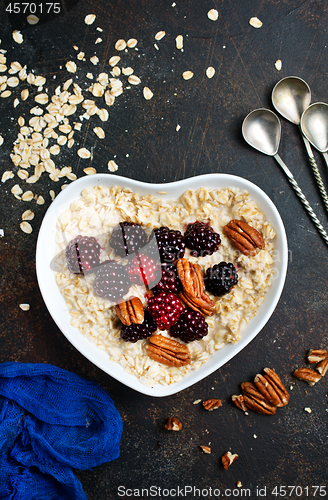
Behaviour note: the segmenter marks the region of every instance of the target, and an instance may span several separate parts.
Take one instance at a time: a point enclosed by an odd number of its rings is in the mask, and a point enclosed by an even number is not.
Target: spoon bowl
[[[312,145],[322,153],[325,153],[328,149],[328,104],[320,102],[311,105],[304,111],[301,117],[301,129],[303,133],[307,138]]]
[[[272,92],[272,103],[275,108],[282,116],[296,125],[300,125],[301,116],[304,110],[310,105],[311,99],[311,93],[310,88],[305,81],[298,77],[291,76],[282,79],[276,84]]]
[[[247,115],[242,124],[242,133],[244,138],[247,143],[259,151],[270,156],[275,156],[278,152],[281,134],[281,127],[279,119],[272,111],[262,108],[253,111]]]

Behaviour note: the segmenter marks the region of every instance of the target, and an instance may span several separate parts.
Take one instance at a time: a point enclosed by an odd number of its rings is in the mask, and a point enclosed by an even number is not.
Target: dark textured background
[[[77,59],[73,44],[86,53],[86,62],[77,61],[78,71],[74,78],[85,89],[87,72],[109,71],[108,58],[116,53],[114,46],[117,39],[137,38],[139,51],[130,50],[123,58],[141,79],[143,84],[124,92],[109,110],[111,118],[102,125],[106,133],[105,142],[94,137],[92,120],[75,133],[73,149],[64,148],[55,161],[61,166],[70,166],[80,178],[86,166],[93,166],[100,172],[107,172],[107,161],[114,157],[119,167],[117,174],[149,182],[173,181],[199,174],[222,172],[243,176],[261,187],[275,203],[285,224],[289,247],[289,266],[285,287],[275,312],[258,336],[237,356],[215,373],[183,392],[161,399],[141,395],[125,387],[95,367],[70,345],[49,315],[38,289],[35,272],[35,246],[40,223],[50,202],[49,189],[59,192],[62,181],[54,184],[45,173],[38,183],[30,186],[34,193],[45,195],[46,203],[42,206],[17,200],[9,191],[17,181],[26,191],[28,186],[16,177],[1,185],[1,225],[6,235],[0,239],[1,339],[0,361],[51,363],[98,382],[109,392],[122,416],[124,427],[120,457],[114,462],[77,474],[90,500],[118,499],[118,485],[133,488],[156,486],[161,488],[194,485],[198,488],[235,488],[238,480],[255,495],[257,487],[268,487],[266,498],[277,498],[270,493],[276,484],[310,486],[308,497],[313,495],[312,485],[322,485],[327,483],[327,378],[312,387],[292,377],[293,369],[304,365],[307,349],[327,347],[327,248],[276,162],[250,148],[241,137],[241,123],[246,114],[258,107],[272,107],[270,100],[273,86],[282,77],[294,75],[304,78],[312,89],[312,101],[327,101],[327,31],[328,9],[325,1],[284,0],[213,0],[176,0],[176,6],[172,7],[173,0],[81,0],[61,5],[61,14],[53,17],[44,15],[36,26],[28,26],[24,16],[6,14],[0,1],[1,38],[8,62],[18,60],[46,78],[49,93],[68,78],[64,62]],[[252,378],[266,366],[275,368],[287,386],[293,385],[290,403],[272,418],[251,413],[247,416],[231,405],[230,396],[240,391],[239,384]],[[282,137],[279,153],[293,173],[327,230],[327,215],[307,159],[302,139],[296,126],[282,119]],[[26,85],[21,83],[8,99],[1,99],[0,132],[6,140],[0,149],[0,173],[12,168],[9,155],[18,131],[17,117],[28,115],[32,99],[13,108],[13,99]],[[192,402],[211,397],[221,398],[224,406],[210,414]],[[26,235],[19,228],[22,212],[28,208],[35,211],[32,234]],[[184,427],[180,433],[167,433],[163,426],[167,416],[179,417]],[[220,456],[228,450],[240,455],[227,472],[220,463]],[[75,153],[81,145],[94,148],[93,160],[81,160]],[[314,153],[326,187],[328,183],[328,171],[320,154]],[[18,46],[11,38],[12,29],[22,29],[24,43]],[[262,29],[254,29],[248,24],[251,16],[258,16],[263,23]],[[150,102],[142,97],[142,85],[149,86],[155,94]],[[220,18],[214,23],[206,17],[210,8],[218,8]],[[175,36],[184,34],[184,52],[175,49]],[[91,12],[98,16],[93,26],[85,26],[84,17]],[[160,50],[154,48],[154,34],[165,29],[166,37],[157,43]],[[217,70],[213,79],[206,79],[205,70],[210,64]],[[204,455],[198,446],[211,443],[212,455]],[[186,70],[194,71],[194,78],[185,82],[180,75]],[[18,307],[21,302],[30,302],[31,310],[25,313]],[[88,59],[96,53],[101,61],[94,67]],[[282,69],[279,73],[274,66],[277,59],[282,59]],[[103,37],[102,44],[93,45],[97,36]],[[291,498],[308,498],[304,489],[302,494]],[[312,409],[311,415],[304,411],[305,406]]]

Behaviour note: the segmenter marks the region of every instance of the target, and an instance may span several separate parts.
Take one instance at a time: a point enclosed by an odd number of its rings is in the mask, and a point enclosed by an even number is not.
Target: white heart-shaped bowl
[[[56,198],[48,209],[42,222],[38,237],[36,251],[36,268],[38,283],[45,303],[52,317],[62,332],[75,348],[94,364],[108,374],[127,386],[141,393],[158,397],[168,396],[178,392],[194,384],[218,369],[243,349],[260,331],[268,321],[275,309],[283,289],[287,270],[288,258],[287,238],[282,220],[275,206],[268,196],[258,187],[249,181],[237,176],[219,173],[198,176],[170,183],[150,184],[110,174],[97,174],[83,177],[68,185]],[[80,198],[82,190],[98,185],[106,187],[115,186],[120,186],[141,194],[149,194],[157,197],[162,196],[168,199],[177,199],[188,189],[196,189],[200,187],[216,189],[231,187],[247,191],[276,231],[277,235],[275,239],[275,275],[273,283],[255,317],[251,319],[240,335],[240,340],[234,344],[227,344],[220,350],[212,354],[207,362],[198,369],[190,372],[180,381],[169,386],[157,385],[150,387],[143,385],[136,376],[126,373],[118,363],[110,361],[107,353],[99,348],[80,333],[78,329],[70,325],[71,318],[55,279],[55,274],[51,267],[51,262],[54,257],[56,226],[58,218],[63,211],[67,209],[74,200]],[[168,194],[158,194],[163,191]]]

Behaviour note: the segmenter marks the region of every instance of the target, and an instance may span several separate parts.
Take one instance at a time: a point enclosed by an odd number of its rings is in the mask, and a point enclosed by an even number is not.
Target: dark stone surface
[[[80,178],[86,166],[93,166],[100,172],[107,172],[107,161],[114,157],[119,166],[117,174],[149,182],[173,181],[200,174],[222,172],[243,176],[263,189],[277,206],[286,228],[290,259],[285,287],[275,312],[261,332],[241,353],[210,376],[182,392],[166,398],[151,398],[125,387],[90,363],[68,342],[49,315],[38,288],[35,272],[35,247],[40,223],[50,202],[49,189],[59,192],[64,180],[54,183],[44,173],[38,183],[29,186],[16,177],[1,185],[1,225],[6,235],[0,239],[1,341],[0,361],[51,363],[99,383],[109,392],[121,414],[124,424],[120,458],[90,471],[76,471],[90,500],[118,499],[118,485],[128,488],[174,488],[190,485],[200,488],[234,489],[238,480],[256,496],[256,487],[267,487],[266,498],[278,498],[271,493],[275,485],[303,486],[302,498],[314,496],[312,487],[327,482],[327,383],[325,379],[312,387],[291,377],[295,368],[304,365],[307,349],[327,347],[327,248],[277,163],[249,147],[241,137],[241,121],[251,110],[260,107],[272,108],[270,97],[273,86],[282,77],[294,75],[304,78],[312,89],[312,102],[327,100],[327,29],[328,9],[325,0],[259,0],[219,2],[187,0],[166,1],[136,0],[82,0],[78,2],[62,2],[60,14],[51,18],[44,15],[36,26],[29,26],[22,16],[6,15],[3,3],[0,7],[1,38],[8,62],[17,61],[47,78],[48,93],[68,78],[64,62],[76,59],[75,44],[86,54],[86,62],[78,61],[77,82],[84,88],[91,83],[85,77],[87,72],[109,71],[108,58],[116,53],[114,46],[117,39],[137,38],[139,50],[122,55],[124,66],[132,66],[144,84],[155,92],[152,101],[144,101],[141,86],[125,91],[110,109],[109,122],[102,124],[107,138],[102,142],[92,132],[95,120],[83,124],[82,130],[74,135],[75,143],[72,149],[64,148],[55,160],[59,166],[70,166]],[[267,365],[275,368],[288,387],[293,384],[290,403],[271,418],[251,413],[247,416],[230,404],[230,396],[240,391],[240,383],[252,378]],[[324,226],[328,228],[326,213],[308,161],[301,136],[296,126],[282,119],[282,137],[279,153],[293,173]],[[13,168],[9,155],[18,131],[17,118],[21,115],[29,120],[29,109],[34,105],[32,98],[13,108],[13,100],[27,84],[21,82],[8,99],[1,99],[0,132],[6,140],[0,149],[0,173]],[[9,192],[15,183],[44,196],[46,203],[42,206],[18,200]],[[215,396],[223,400],[223,407],[209,414],[192,402]],[[26,235],[19,228],[22,212],[29,208],[35,212],[32,235]],[[180,433],[167,433],[163,426],[167,417],[175,415],[184,423]],[[227,472],[223,469],[219,458],[229,449],[240,456]],[[93,160],[80,160],[75,151],[82,145],[93,149]],[[324,182],[328,187],[328,172],[321,155],[314,151]],[[18,46],[11,38],[12,29],[22,29],[24,43]],[[253,29],[248,22],[251,16],[258,16],[264,24],[261,29]],[[216,6],[219,12],[218,22],[211,22],[205,14]],[[184,52],[175,49],[175,36],[184,34]],[[98,15],[95,24],[87,27],[83,20],[89,12]],[[154,34],[165,29],[166,37],[154,48]],[[185,82],[180,76],[185,69],[194,71],[194,78]],[[211,65],[217,70],[212,80],[205,78],[205,69]],[[204,455],[198,446],[211,443],[212,455]],[[31,310],[25,313],[18,307],[21,302],[30,302]],[[88,60],[96,52],[100,61],[95,67]],[[278,73],[274,64],[277,59],[282,59],[282,70]],[[104,40],[101,44],[93,45],[98,35]],[[305,406],[312,409],[311,415],[304,411]],[[31,97],[38,92],[31,87]]]

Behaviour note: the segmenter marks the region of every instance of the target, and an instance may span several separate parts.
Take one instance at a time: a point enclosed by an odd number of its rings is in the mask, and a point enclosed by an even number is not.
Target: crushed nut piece
[[[310,350],[307,357],[308,363],[311,364],[317,363],[324,360],[328,357],[328,353],[327,350],[323,349],[310,349]]]
[[[221,458],[224,469],[227,470],[232,463],[238,458],[238,454],[233,454],[229,451],[227,451]]]
[[[207,446],[201,445],[200,446],[200,447],[205,454],[211,454],[211,448]]]
[[[205,401],[203,401],[203,405],[204,409],[209,410],[207,411],[212,411],[221,407],[222,405],[222,400],[218,399],[209,399]]]
[[[318,363],[317,367],[316,365],[316,370],[322,375],[320,376],[325,376],[327,372],[328,368],[328,358],[325,359]]]
[[[165,427],[167,430],[174,431],[180,431],[182,428],[182,423],[175,417],[169,417],[165,425]]]

